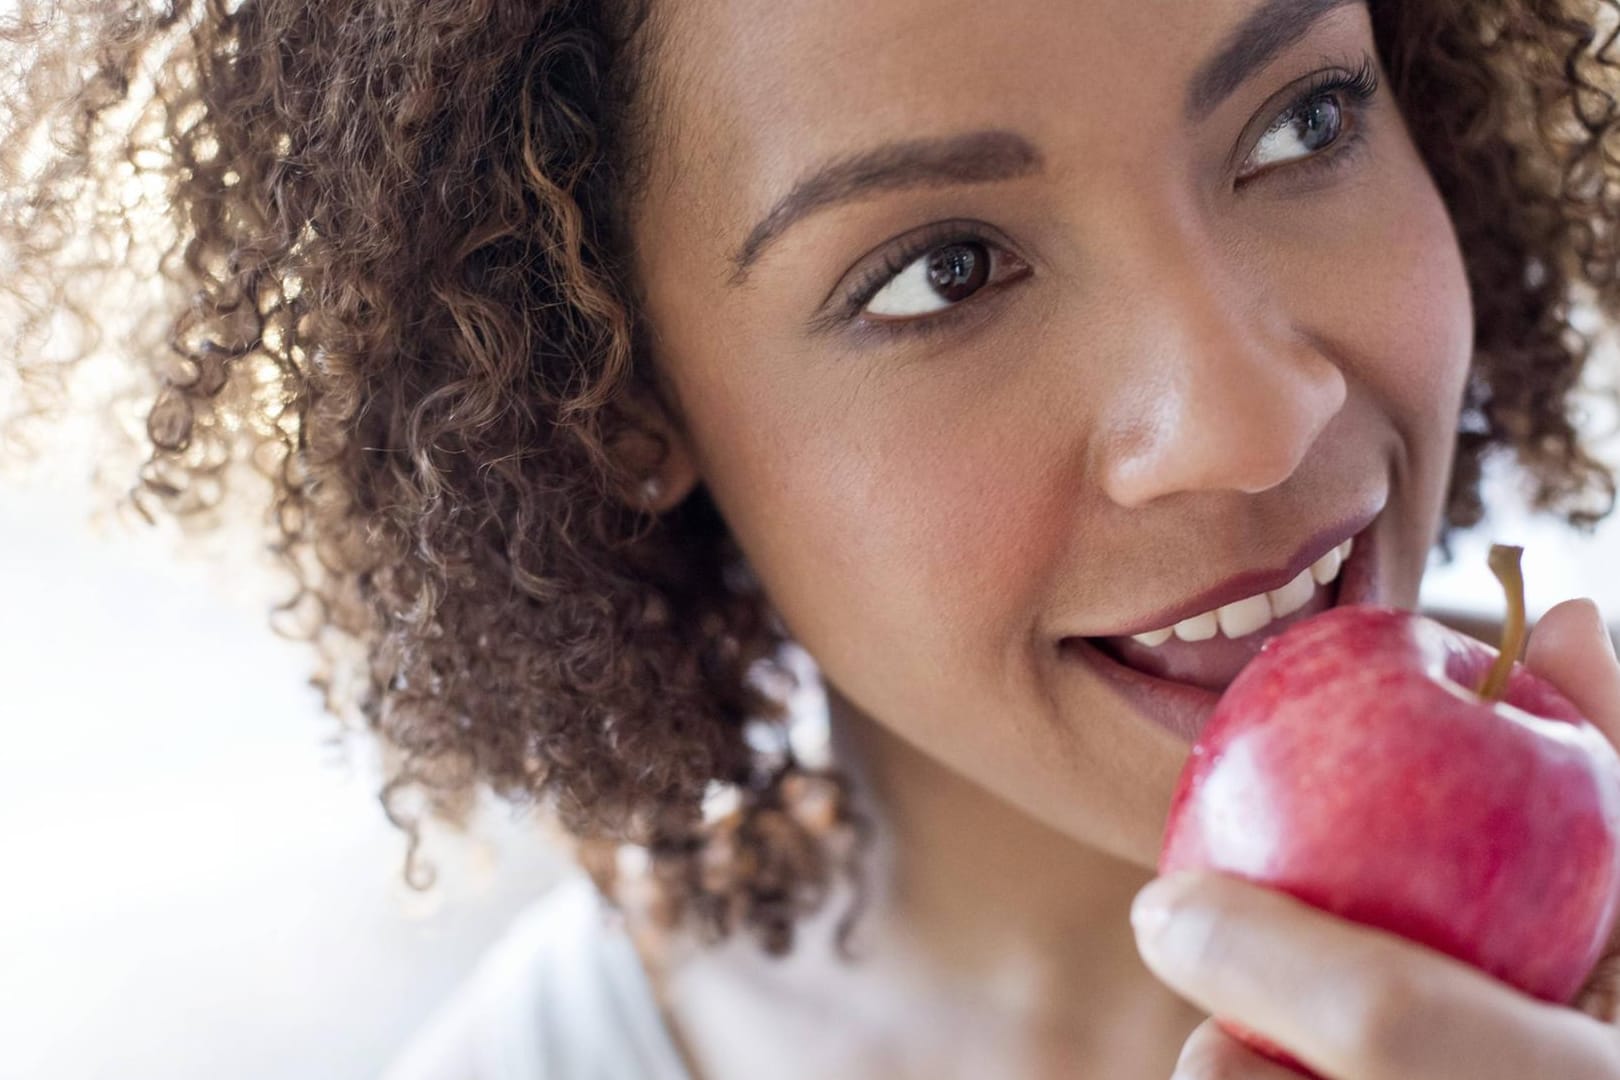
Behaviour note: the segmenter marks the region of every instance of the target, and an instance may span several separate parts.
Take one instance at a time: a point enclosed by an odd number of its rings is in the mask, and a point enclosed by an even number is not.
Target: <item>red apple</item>
[[[1335,608],[1297,624],[1270,641],[1230,685],[1192,750],[1171,804],[1158,870],[1211,869],[1276,888],[1336,915],[1398,934],[1457,958],[1547,1002],[1566,1003],[1580,990],[1610,938],[1620,901],[1620,753],[1555,687],[1520,666],[1497,662],[1497,651],[1427,618],[1394,608],[1366,605]],[[1234,1022],[1222,1026],[1249,1046],[1305,1072],[1298,1061]],[[1520,635],[1503,646],[1508,657],[1518,655],[1522,623],[1522,591],[1513,604]],[[1477,689],[1491,668],[1499,686]]]

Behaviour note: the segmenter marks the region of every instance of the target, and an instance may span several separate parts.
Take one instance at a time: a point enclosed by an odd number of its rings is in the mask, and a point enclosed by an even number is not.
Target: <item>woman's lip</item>
[[[1221,692],[1147,674],[1119,662],[1084,637],[1068,637],[1059,642],[1062,656],[1084,663],[1147,720],[1190,744],[1198,738],[1219,700]],[[1344,565],[1338,579],[1334,605],[1383,602],[1376,557],[1377,533],[1370,527],[1356,536],[1350,558]]]
[[[1151,647],[1131,638],[1089,638],[1098,649],[1127,667],[1164,679],[1191,684],[1219,692],[1229,685],[1236,673],[1252,661],[1268,640],[1284,632],[1290,627],[1334,606],[1338,596],[1340,576],[1324,586],[1314,585],[1304,605],[1288,615],[1273,618],[1258,631],[1233,639],[1220,632],[1211,639],[1193,643],[1174,636]]]
[[[1218,692],[1179,682],[1159,678],[1125,666],[1106,654],[1086,638],[1067,638],[1060,644],[1065,656],[1085,664],[1133,707],[1136,712],[1189,744],[1193,742],[1206,724],[1220,697]]]
[[[1132,628],[1083,634],[1087,637],[1127,637],[1156,630],[1235,601],[1281,588],[1347,538],[1357,538],[1371,527],[1387,503],[1387,496],[1378,500],[1375,506],[1318,531],[1302,545],[1288,563],[1277,569],[1243,572],[1176,604],[1136,620]]]

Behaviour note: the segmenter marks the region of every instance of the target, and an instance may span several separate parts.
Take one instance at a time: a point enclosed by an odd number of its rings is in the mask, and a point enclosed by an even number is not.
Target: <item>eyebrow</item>
[[[1002,181],[1027,176],[1043,169],[1043,156],[1032,141],[1013,130],[991,129],[949,136],[892,142],[824,163],[804,176],[758,221],[730,259],[729,287],[741,285],[766,248],[793,224],[819,210],[881,191]],[[1282,51],[1305,36],[1324,16],[1343,6],[1367,4],[1369,0],[1266,0],[1232,31],[1187,82],[1183,114],[1190,124],[1206,118],[1246,81],[1269,64]]]
[[[1042,156],[1030,140],[1013,131],[990,129],[951,136],[894,142],[832,161],[800,180],[755,226],[731,259],[733,269],[728,284],[740,285],[767,245],[800,219],[817,210],[880,190],[976,183],[1017,178],[1042,169]]]
[[[1278,54],[1307,35],[1322,18],[1341,7],[1366,5],[1369,0],[1267,0],[1239,24],[1189,81],[1184,101],[1184,116],[1189,123],[1197,123],[1217,109],[1238,87],[1269,64]]]

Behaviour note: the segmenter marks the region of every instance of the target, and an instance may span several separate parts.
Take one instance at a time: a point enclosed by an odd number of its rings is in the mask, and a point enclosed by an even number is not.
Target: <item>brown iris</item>
[[[989,259],[984,245],[977,242],[959,242],[937,249],[930,257],[927,264],[927,274],[930,285],[945,299],[953,302],[965,299],[982,287],[988,277]]]

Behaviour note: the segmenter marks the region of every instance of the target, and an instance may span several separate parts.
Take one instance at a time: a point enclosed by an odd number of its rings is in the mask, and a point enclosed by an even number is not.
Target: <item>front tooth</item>
[[[1177,637],[1185,641],[1193,642],[1211,639],[1216,635],[1218,629],[1217,614],[1212,610],[1176,623],[1173,630]]]
[[[1223,606],[1217,610],[1218,623],[1227,638],[1237,638],[1253,632],[1272,621],[1270,602],[1265,594],[1258,594]]]
[[[1272,615],[1277,618],[1282,618],[1302,608],[1312,599],[1316,586],[1311,570],[1307,567],[1286,585],[1268,593]]]
[[[1208,640],[1220,633],[1229,638],[1238,638],[1254,632],[1276,618],[1281,618],[1300,610],[1313,598],[1316,585],[1327,585],[1337,577],[1353,546],[1353,539],[1349,539],[1328,551],[1309,567],[1279,589],[1249,597],[1179,622],[1172,628],[1165,628],[1133,636],[1133,640],[1150,647],[1161,645],[1173,636],[1191,642]]]
[[[1334,580],[1338,573],[1341,562],[1339,547],[1331,549],[1318,559],[1310,568],[1310,573],[1317,584],[1325,585]]]

